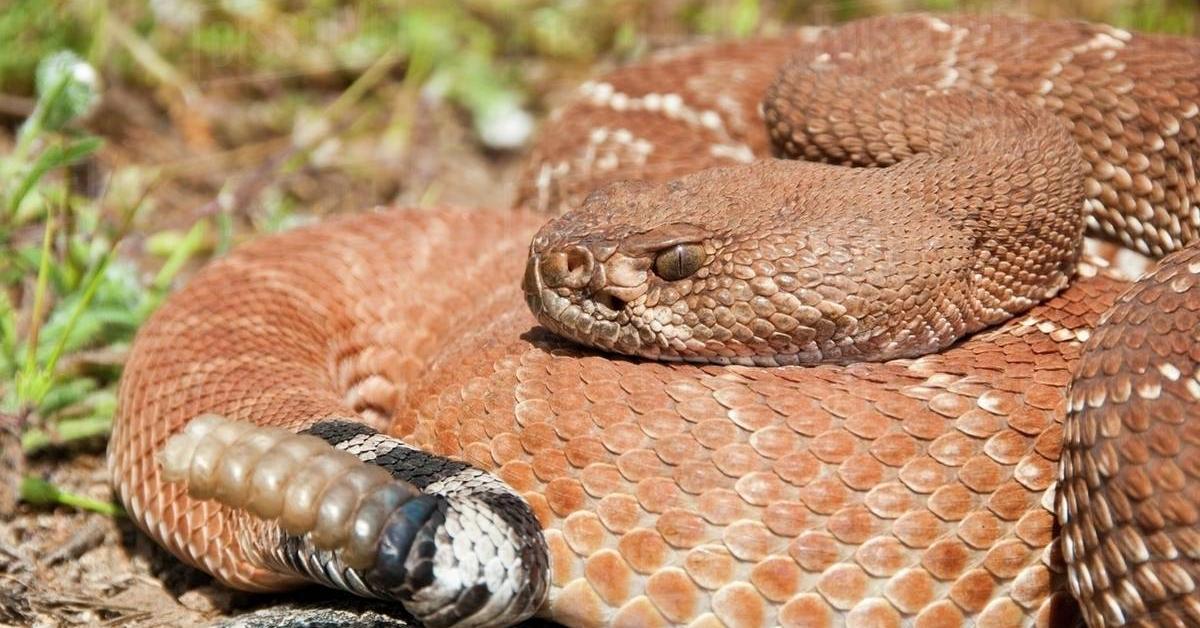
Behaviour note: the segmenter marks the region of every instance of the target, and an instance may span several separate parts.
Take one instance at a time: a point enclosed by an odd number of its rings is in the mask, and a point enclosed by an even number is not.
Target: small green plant
[[[162,299],[174,274],[197,248],[202,232],[195,228],[172,252],[161,273],[148,285],[143,285],[134,266],[116,256],[117,246],[141,206],[139,201],[117,211],[106,210],[101,199],[84,197],[75,191],[69,171],[100,149],[102,141],[73,127],[72,123],[88,113],[100,96],[95,69],[69,50],[48,55],[36,71],[37,105],[19,129],[12,152],[0,157],[0,413],[10,436],[18,436],[25,454],[60,443],[106,434],[110,428],[116,400],[114,388],[122,356],[137,327]],[[112,509],[53,487],[36,478],[26,478],[20,487],[23,500],[39,503],[51,502],[105,512]]]

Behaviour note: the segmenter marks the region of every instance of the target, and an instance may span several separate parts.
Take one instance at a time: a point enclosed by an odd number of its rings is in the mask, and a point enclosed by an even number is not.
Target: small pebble
[[[233,605],[235,592],[226,589],[213,586],[202,586],[190,590],[179,596],[178,601],[182,606],[199,613],[227,612]]]

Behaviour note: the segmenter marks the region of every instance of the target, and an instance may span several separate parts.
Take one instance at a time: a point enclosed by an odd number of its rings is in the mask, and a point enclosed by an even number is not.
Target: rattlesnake
[[[114,482],[134,521],[169,550],[233,587],[270,591],[312,579],[367,595],[394,597],[430,625],[508,623],[537,613],[568,625],[1037,625],[1200,624],[1199,478],[1200,252],[1189,246],[1200,227],[1200,43],[1083,23],[915,15],[864,20],[833,29],[672,52],[588,83],[544,131],[522,180],[518,211],[380,210],[258,240],[209,266],[163,306],[139,333],[123,381],[109,456]],[[1136,287],[1077,248],[1084,230],[1157,257],[1177,250]],[[576,345],[549,330],[621,352],[682,362],[620,358]],[[866,170],[768,160],[771,152],[813,161],[890,168]],[[581,207],[541,228],[543,215]]]

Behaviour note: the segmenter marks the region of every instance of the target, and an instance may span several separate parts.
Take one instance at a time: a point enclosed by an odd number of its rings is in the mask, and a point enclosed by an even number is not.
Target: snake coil
[[[178,557],[241,589],[275,590],[312,582],[397,601],[428,625],[504,625],[537,613],[568,625],[1074,625],[1200,625],[1200,260],[1200,41],[1133,34],[1104,25],[1001,17],[908,15],[872,19],[780,37],[679,51],[591,80],[543,132],[521,180],[517,211],[373,211],[254,241],[200,272],[140,329],[123,378],[108,459],[114,482],[134,521]],[[1156,272],[1133,285],[1079,248],[1083,234],[1107,238],[1160,260]]]

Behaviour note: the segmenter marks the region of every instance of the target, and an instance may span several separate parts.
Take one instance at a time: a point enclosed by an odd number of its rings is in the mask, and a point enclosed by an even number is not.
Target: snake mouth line
[[[623,324],[593,317],[593,312],[615,315],[623,310],[625,302],[614,296],[611,301],[595,298],[580,305],[541,284],[536,268],[528,270],[524,286],[527,305],[540,324],[556,335],[588,348],[615,353],[632,358],[683,364],[762,367],[798,366],[805,362],[804,356],[796,354],[728,355],[691,354],[674,351],[659,344],[652,330],[629,323]],[[574,325],[567,324],[563,319],[572,317],[578,322]],[[595,302],[600,309],[588,308]]]
[[[615,317],[619,311],[599,302],[599,307],[610,311],[597,310],[596,301],[584,301],[582,305],[547,288],[542,288],[533,294],[527,293],[526,300],[531,310],[540,323],[555,333],[578,343],[597,346],[602,349],[630,355],[644,356],[644,347],[634,326],[606,319],[608,315]]]
[[[817,349],[811,348],[804,352],[790,353],[761,353],[744,346],[735,351],[727,348],[723,353],[709,348],[708,343],[692,342],[689,346],[682,340],[644,324],[627,309],[630,303],[603,289],[584,294],[573,290],[568,297],[544,283],[537,254],[531,254],[521,283],[527,305],[539,323],[554,334],[587,348],[634,358],[663,362],[726,366],[777,367],[812,365],[826,360]],[[856,360],[850,355],[847,362]]]

